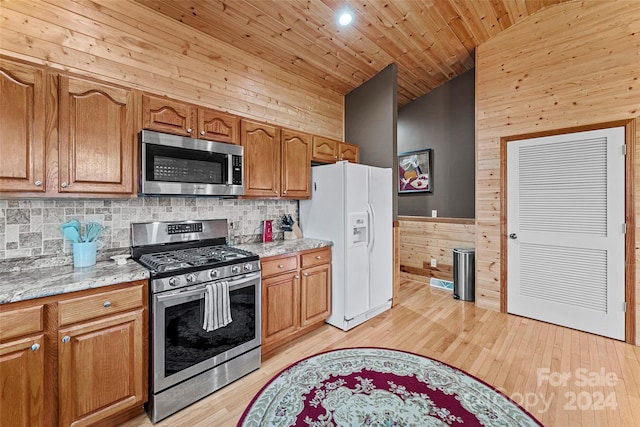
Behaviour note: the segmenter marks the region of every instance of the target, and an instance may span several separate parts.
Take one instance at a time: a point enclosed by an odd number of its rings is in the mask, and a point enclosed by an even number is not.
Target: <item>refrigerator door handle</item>
[[[373,225],[375,220],[375,212],[372,205],[368,203],[367,207],[368,223],[367,231],[368,229],[368,237],[367,235],[368,242],[367,247],[370,253],[373,247],[375,239],[375,233]]]

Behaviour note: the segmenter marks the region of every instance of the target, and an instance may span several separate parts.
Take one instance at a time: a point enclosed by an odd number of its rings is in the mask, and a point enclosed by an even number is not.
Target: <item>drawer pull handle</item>
[[[34,184],[39,187],[42,186],[42,181],[38,180],[34,182]]]
[[[106,301],[107,302],[104,302],[103,306],[106,308],[112,307],[110,306],[112,305],[110,301]]]
[[[64,343],[68,343],[70,341],[70,337],[69,336],[65,336],[62,338],[62,342]]]
[[[318,254],[315,258],[318,260],[322,259],[323,258],[319,255]]]
[[[278,267],[279,268],[281,269],[285,267],[284,266],[283,264],[279,264]]]
[[[40,347],[40,344],[39,343],[35,343],[31,346],[31,350],[33,351],[37,351]]]

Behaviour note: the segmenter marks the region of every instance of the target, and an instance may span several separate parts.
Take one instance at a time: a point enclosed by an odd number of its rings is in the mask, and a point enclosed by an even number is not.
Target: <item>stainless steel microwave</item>
[[[243,147],[231,144],[197,139],[143,130],[141,136],[139,194],[154,195],[192,195],[215,196],[238,196],[244,194],[243,179],[244,168],[243,161]]]

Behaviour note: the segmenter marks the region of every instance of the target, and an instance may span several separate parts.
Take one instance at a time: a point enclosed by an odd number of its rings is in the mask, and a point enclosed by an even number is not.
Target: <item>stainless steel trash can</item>
[[[475,301],[475,249],[471,248],[453,248],[453,275],[454,281],[453,298],[465,301]]]

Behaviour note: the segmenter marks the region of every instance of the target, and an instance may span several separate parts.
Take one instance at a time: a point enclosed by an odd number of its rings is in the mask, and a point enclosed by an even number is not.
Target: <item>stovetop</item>
[[[139,258],[139,262],[146,267],[157,273],[176,272],[180,273],[189,270],[193,270],[194,267],[204,269],[209,268],[213,268],[257,259],[255,254],[241,249],[224,245],[217,245],[213,246],[206,246],[164,251],[144,254]]]

